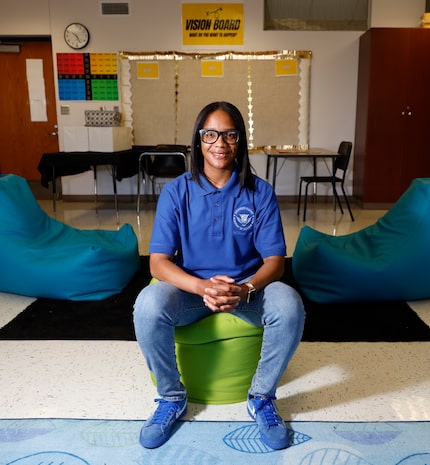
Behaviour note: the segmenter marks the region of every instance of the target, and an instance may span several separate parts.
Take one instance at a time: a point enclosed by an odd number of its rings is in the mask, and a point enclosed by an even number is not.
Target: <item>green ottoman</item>
[[[177,360],[182,382],[187,387],[188,399],[192,402],[204,404],[226,404],[246,401],[248,391],[259,360],[262,341],[263,328],[253,326],[231,314],[223,313],[214,314],[188,326],[177,327],[175,333]]]

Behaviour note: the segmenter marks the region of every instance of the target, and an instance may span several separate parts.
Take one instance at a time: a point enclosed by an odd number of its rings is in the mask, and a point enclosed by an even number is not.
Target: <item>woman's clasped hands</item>
[[[236,283],[234,279],[225,275],[216,275],[208,280],[209,285],[204,290],[203,300],[206,306],[214,312],[221,312],[230,313],[234,312],[237,306],[241,300],[242,286]]]

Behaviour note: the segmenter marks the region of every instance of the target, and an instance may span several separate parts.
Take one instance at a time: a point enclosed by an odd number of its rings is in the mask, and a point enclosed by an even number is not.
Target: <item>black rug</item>
[[[0,340],[135,340],[132,318],[133,304],[140,290],[149,283],[150,279],[147,255],[141,258],[142,262],[141,270],[121,293],[102,301],[75,302],[40,298],[0,330]],[[405,302],[381,302],[345,303],[332,305],[318,304],[304,299],[306,311],[306,320],[303,341],[351,342],[358,341],[430,341],[430,329]],[[286,270],[282,280],[299,290],[291,272],[291,259],[286,259]]]

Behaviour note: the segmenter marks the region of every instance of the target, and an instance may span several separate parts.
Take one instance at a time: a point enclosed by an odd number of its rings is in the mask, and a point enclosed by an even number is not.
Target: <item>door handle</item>
[[[406,111],[402,111],[401,114],[403,116],[412,116],[412,111],[411,111],[409,106],[407,106],[406,109]]]

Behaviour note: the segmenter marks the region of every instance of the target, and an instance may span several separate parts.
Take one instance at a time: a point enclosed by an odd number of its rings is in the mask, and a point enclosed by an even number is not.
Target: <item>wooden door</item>
[[[408,72],[408,81],[409,85],[408,96],[408,107],[403,119],[405,124],[404,138],[405,138],[403,163],[402,172],[402,193],[406,190],[413,179],[423,177],[430,177],[430,140],[428,136],[430,125],[430,113],[429,109],[430,95],[430,60],[428,59],[430,52],[430,29],[411,29],[410,55],[411,56]]]
[[[14,40],[13,43],[20,43],[21,47],[20,53],[0,53],[0,169],[3,174],[8,173],[17,174],[29,180],[40,180],[40,174],[37,169],[38,164],[43,153],[58,151],[57,121],[52,53],[51,42],[47,40],[43,41],[24,41]],[[46,101],[47,121],[31,121],[30,106],[26,67],[28,59],[41,59],[43,63],[43,71]]]
[[[406,29],[376,29],[371,31],[371,56],[370,75],[367,149],[368,153],[366,172],[366,196],[368,201],[395,202],[401,193],[402,171],[404,148],[404,125],[405,119],[402,114],[407,107],[408,81],[410,31]]]

